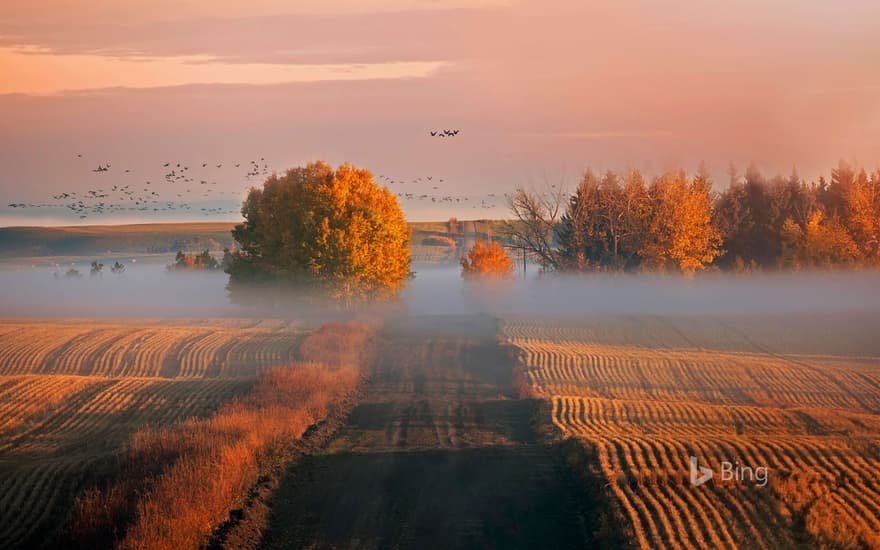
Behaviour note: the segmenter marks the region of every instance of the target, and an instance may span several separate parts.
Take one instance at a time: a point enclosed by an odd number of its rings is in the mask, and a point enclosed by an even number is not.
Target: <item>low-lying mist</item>
[[[573,316],[599,314],[702,315],[731,315],[843,311],[880,311],[880,272],[814,272],[737,275],[733,274],[705,274],[687,278],[677,275],[639,274],[595,274],[580,276],[544,275],[502,283],[462,283],[456,269],[429,268],[417,274],[421,284],[412,286],[405,294],[410,310],[419,313],[485,312],[492,314],[529,314]]]
[[[861,312],[880,311],[880,272],[781,273],[749,275],[709,274],[690,279],[669,275],[595,275],[572,277],[550,275],[538,276],[533,269],[527,278],[500,283],[464,283],[457,266],[414,265],[416,276],[407,286],[392,311],[423,315],[451,315],[485,313],[493,315],[524,314],[577,316],[602,314],[701,315],[793,314],[815,312]],[[254,306],[231,301],[227,291],[228,276],[221,272],[168,272],[162,263],[129,263],[124,274],[89,275],[88,264],[78,265],[81,277],[67,277],[48,268],[0,268],[0,309],[3,317],[72,317],[105,318],[157,317],[183,318],[240,317],[301,317],[315,313],[314,308],[286,307],[273,299]]]

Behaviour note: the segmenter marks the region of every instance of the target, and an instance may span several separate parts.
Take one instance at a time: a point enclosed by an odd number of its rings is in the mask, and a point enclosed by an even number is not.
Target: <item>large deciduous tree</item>
[[[400,289],[410,274],[409,229],[400,206],[391,192],[375,183],[369,171],[345,164],[335,170],[324,162],[315,162],[268,178],[262,188],[252,188],[241,209],[246,222],[236,226],[232,234],[240,248],[232,254],[227,270],[233,284],[264,281],[279,282],[310,290],[315,290],[349,302],[366,298],[387,297]]]
[[[503,235],[516,247],[524,251],[546,271],[554,271],[562,268],[557,246],[558,228],[565,200],[563,191],[554,185],[543,191],[529,190],[519,188],[508,199],[508,206],[514,219],[506,221],[502,229]]]

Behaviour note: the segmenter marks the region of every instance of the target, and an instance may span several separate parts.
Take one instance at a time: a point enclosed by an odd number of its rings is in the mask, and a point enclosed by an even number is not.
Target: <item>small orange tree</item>
[[[461,258],[460,262],[462,266],[462,276],[466,278],[477,277],[510,278],[513,274],[513,263],[500,244],[496,242],[486,243],[479,239],[465,257]]]

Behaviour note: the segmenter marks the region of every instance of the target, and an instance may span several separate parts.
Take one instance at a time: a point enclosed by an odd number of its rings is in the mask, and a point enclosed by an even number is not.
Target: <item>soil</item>
[[[264,548],[567,548],[605,546],[612,538],[598,525],[608,507],[587,467],[574,468],[569,446],[548,441],[537,435],[546,415],[542,402],[518,398],[513,388],[514,353],[498,342],[496,321],[488,317],[412,317],[389,322],[383,332],[384,346],[360,400],[331,439],[318,450],[300,459],[285,472],[269,500],[269,523],[261,541]]]

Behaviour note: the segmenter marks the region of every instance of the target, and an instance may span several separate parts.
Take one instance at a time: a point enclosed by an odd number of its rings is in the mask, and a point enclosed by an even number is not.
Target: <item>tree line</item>
[[[731,168],[729,185],[721,193],[715,192],[705,169],[689,176],[682,170],[669,171],[649,181],[637,170],[620,173],[611,170],[599,175],[587,170],[571,196],[555,190],[540,193],[519,188],[508,201],[514,219],[505,230],[516,246],[524,248],[547,271],[623,271],[646,270],[693,272],[712,268],[745,271],[749,270],[818,268],[840,265],[854,267],[880,264],[880,170],[870,173],[841,161],[829,178],[807,183],[794,172],[788,177],[766,177],[754,166],[741,175]]]

